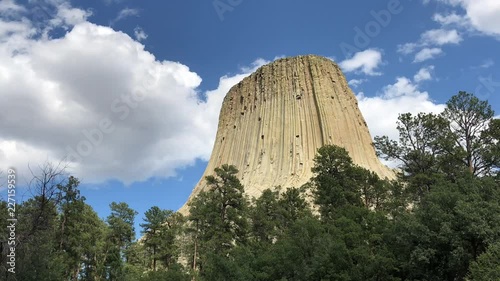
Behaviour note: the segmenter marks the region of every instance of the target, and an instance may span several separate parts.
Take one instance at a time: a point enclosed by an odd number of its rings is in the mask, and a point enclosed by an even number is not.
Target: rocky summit
[[[259,196],[264,189],[277,186],[288,187],[298,187],[306,183],[312,176],[311,168],[317,149],[324,145],[333,144],[346,148],[355,164],[373,171],[383,178],[394,178],[394,172],[380,162],[376,155],[367,125],[358,107],[357,100],[338,65],[328,58],[312,55],[307,55],[280,59],[261,67],[232,88],[225,97],[220,114],[217,134],[212,154],[204,174],[190,195],[188,202],[206,187],[205,176],[213,174],[215,168],[225,164],[235,165],[239,170],[238,176],[244,186],[246,193],[253,197]],[[184,214],[188,212],[187,202],[179,211]]]

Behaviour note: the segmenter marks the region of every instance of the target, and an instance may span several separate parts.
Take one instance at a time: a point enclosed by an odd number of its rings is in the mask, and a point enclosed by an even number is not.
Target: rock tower
[[[277,186],[288,187],[300,187],[312,177],[311,169],[317,149],[325,144],[335,144],[346,148],[352,158],[354,163],[373,171],[383,178],[394,178],[394,173],[380,162],[376,155],[367,125],[358,107],[357,99],[349,87],[340,67],[328,58],[312,55],[307,55],[280,59],[261,67],[232,88],[225,96],[220,114],[217,134],[211,157],[203,176],[193,190],[188,202],[206,187],[205,176],[213,174],[214,169],[224,164],[234,164],[239,170],[238,176],[245,188],[245,192],[251,196],[259,196],[264,189]],[[188,209],[187,202],[179,211],[186,214]]]

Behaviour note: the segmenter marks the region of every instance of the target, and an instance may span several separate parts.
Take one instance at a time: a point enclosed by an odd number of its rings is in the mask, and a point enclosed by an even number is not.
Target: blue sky
[[[445,101],[460,90],[476,93],[481,99],[488,99],[496,111],[500,112],[500,3],[496,0],[447,0],[321,1],[195,0],[149,1],[115,0],[83,1],[50,0],[28,1],[1,0],[0,6],[0,168],[16,167],[25,183],[29,176],[28,164],[33,167],[46,161],[69,160],[69,172],[82,179],[82,192],[101,217],[109,215],[108,205],[113,201],[124,201],[139,212],[138,223],[150,206],[176,210],[183,204],[203,172],[213,144],[221,101],[228,89],[260,66],[282,56],[316,54],[330,57],[341,66],[354,92],[373,136],[384,134],[395,137],[395,120],[401,112],[440,112]]]

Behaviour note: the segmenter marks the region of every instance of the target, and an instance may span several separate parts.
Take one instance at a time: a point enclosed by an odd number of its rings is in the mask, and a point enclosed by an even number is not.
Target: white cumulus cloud
[[[368,50],[361,51],[356,53],[350,58],[340,62],[339,64],[344,72],[348,72],[359,71],[367,75],[380,75],[381,73],[376,71],[376,70],[382,62],[382,54],[380,51],[373,49],[366,49]]]
[[[115,24],[117,22],[129,17],[138,17],[140,13],[138,9],[130,8],[125,8],[121,10],[120,11],[116,17],[110,22],[111,25]]]
[[[477,30],[485,34],[500,37],[500,2],[496,0],[462,0],[458,1],[465,11],[467,16],[470,21],[472,26]]]
[[[24,11],[26,10],[24,7],[17,4],[16,4],[14,0],[2,0],[0,3],[0,13],[7,14],[11,14]]]
[[[411,54],[415,52],[420,49],[415,55],[414,62],[416,63],[435,58],[438,55],[443,53],[442,46],[451,44],[456,45],[463,41],[462,35],[455,29],[433,29],[425,31],[421,34],[419,40],[416,42],[412,42],[398,45],[397,51],[402,54],[407,55]]]
[[[438,2],[444,3],[458,10],[459,11],[452,11],[448,13],[435,15],[434,19],[444,25],[448,25],[453,24],[477,31],[483,34],[500,38],[500,1],[494,0],[435,0]]]
[[[148,36],[144,30],[140,27],[136,27],[134,30],[134,36],[137,41],[142,41],[148,38]]]
[[[430,66],[421,68],[414,76],[414,82],[418,83],[422,81],[431,80],[432,80],[432,71],[434,70],[434,66],[432,65]]]
[[[470,23],[468,18],[464,15],[460,15],[454,12],[447,14],[442,14],[438,13],[434,14],[433,19],[435,21],[439,23],[444,26],[449,25],[466,26]]]
[[[352,79],[348,81],[348,84],[352,87],[356,88],[362,84],[363,83],[367,81],[367,79]]]
[[[359,107],[362,112],[370,130],[371,136],[379,136],[386,135],[393,139],[398,139],[398,132],[396,128],[397,119],[400,114],[409,112],[415,114],[421,112],[434,113],[438,113],[444,110],[445,105],[436,103],[430,98],[428,92],[421,90],[419,84],[412,82],[408,77],[397,77],[394,83],[384,87],[379,95],[372,97],[368,97],[363,94],[358,94]]]
[[[206,99],[200,99],[201,78],[187,66],[177,62],[159,60],[152,54],[145,50],[143,45],[126,34],[111,28],[94,24],[86,20],[90,13],[67,6],[65,2],[56,6],[57,12],[50,21],[51,28],[71,25],[64,37],[31,36],[46,32],[24,17],[0,19],[0,111],[0,171],[12,165],[18,169],[20,174],[28,175],[27,164],[36,165],[48,161],[57,162],[65,158],[70,161],[71,172],[86,182],[93,183],[116,179],[128,184],[137,181],[142,181],[154,176],[166,177],[175,175],[177,169],[193,164],[196,159],[208,159],[212,149],[222,99],[229,88],[267,61],[259,60],[249,68],[234,75],[222,77],[216,90],[206,92]]]
[[[434,30],[429,30],[425,32],[421,35],[421,39],[424,45],[437,45],[439,46],[447,44],[457,44],[461,42],[462,38],[459,34],[457,30],[432,29]]]
[[[432,59],[439,55],[443,53],[442,49],[438,48],[425,48],[415,54],[414,62],[416,63],[425,61],[431,59]]]

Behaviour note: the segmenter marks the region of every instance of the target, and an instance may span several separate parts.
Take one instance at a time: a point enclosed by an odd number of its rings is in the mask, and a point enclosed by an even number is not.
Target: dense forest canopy
[[[376,137],[374,143],[379,156],[398,164],[397,179],[392,181],[379,178],[375,173],[355,165],[344,148],[330,145],[320,148],[314,160],[313,177],[308,184],[300,187],[267,187],[260,197],[249,199],[237,177],[237,167],[226,165],[216,168],[213,175],[206,178],[209,188],[191,202],[189,217],[153,206],[143,215],[142,238],[135,237],[134,222],[138,214],[123,201],[110,204],[111,214],[103,221],[80,194],[78,179],[65,173],[63,168],[48,163],[32,182],[31,189],[34,196],[16,207],[18,223],[16,231],[16,275],[8,273],[6,255],[8,250],[7,201],[0,201],[1,280],[45,281],[56,280],[150,280],[243,280],[346,280],[401,280],[442,281],[473,280],[477,281],[500,280],[500,124],[489,104],[466,92],[460,92],[449,100],[442,114],[401,114],[398,121],[399,139],[393,140],[385,136]]]

